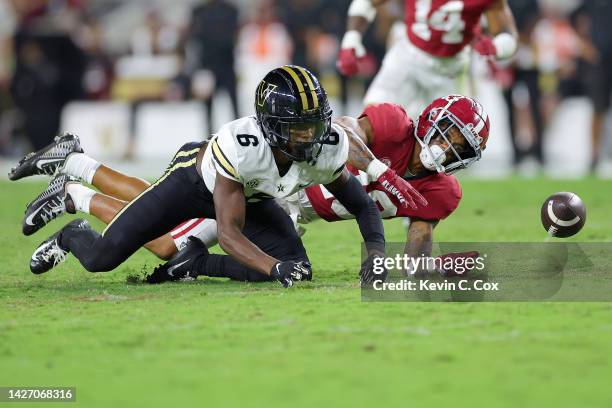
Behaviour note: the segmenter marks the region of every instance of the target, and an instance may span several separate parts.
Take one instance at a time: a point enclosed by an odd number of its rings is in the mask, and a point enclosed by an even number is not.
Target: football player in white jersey
[[[311,271],[306,253],[289,217],[271,198],[284,198],[312,184],[323,184],[356,218],[370,255],[364,264],[366,269],[371,268],[372,258],[384,252],[384,233],[378,210],[357,181],[345,168],[348,151],[347,137],[343,129],[331,123],[331,111],[324,91],[314,76],[303,67],[285,66],[271,71],[260,84],[256,92],[257,117],[241,118],[224,126],[204,149],[202,143],[190,143],[180,149],[163,176],[122,209],[101,234],[97,233],[84,220],[74,220],[42,243],[33,254],[30,264],[33,273],[44,273],[65,259],[67,253],[72,252],[86,269],[93,272],[113,270],[142,245],[159,237],[183,221],[198,217],[216,218],[220,246],[232,257],[208,254],[202,244],[196,244],[166,265],[156,276],[159,281],[188,277],[201,271],[221,271],[226,276],[232,274],[260,274],[263,279],[277,279],[286,287],[291,286],[294,280],[309,279]],[[43,171],[37,164],[53,159],[53,149],[27,156],[12,172],[13,180]],[[71,164],[85,173],[90,173],[86,158]],[[67,144],[61,148],[70,149],[78,156],[77,149]]]

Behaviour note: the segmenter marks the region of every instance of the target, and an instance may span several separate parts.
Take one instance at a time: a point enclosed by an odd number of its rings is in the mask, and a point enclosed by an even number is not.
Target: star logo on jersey
[[[262,107],[264,103],[269,96],[269,95],[279,86],[262,81],[261,81],[258,87],[256,94],[256,102],[258,106]]]
[[[285,185],[280,184],[278,185],[277,186],[277,192],[284,192],[285,190]]]
[[[246,182],[246,186],[252,189],[254,189],[259,186],[260,182],[260,180],[258,179],[253,179]]]

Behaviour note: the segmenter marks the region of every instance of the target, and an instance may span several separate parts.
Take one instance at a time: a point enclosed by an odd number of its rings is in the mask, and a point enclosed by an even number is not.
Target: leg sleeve
[[[207,248],[212,247],[218,243],[217,228],[216,219],[198,218],[196,219],[192,219],[181,224],[174,228],[170,233],[176,247],[180,250],[186,245],[190,237],[195,237],[206,245]]]

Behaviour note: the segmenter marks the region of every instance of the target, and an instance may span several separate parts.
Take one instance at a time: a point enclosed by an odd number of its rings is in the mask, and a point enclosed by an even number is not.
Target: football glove
[[[341,43],[341,47],[336,64],[339,71],[342,75],[348,76],[352,76],[358,73],[360,60],[366,55],[365,47],[363,46],[361,34],[358,31],[352,30],[345,33]]]
[[[293,285],[293,281],[311,280],[312,278],[311,263],[304,261],[297,262],[293,261],[285,261],[275,264],[270,273],[271,276],[282,284],[285,288],[289,288]]]
[[[497,49],[491,37],[483,35],[478,35],[474,40],[472,44],[473,49],[481,55],[487,57],[495,57],[497,54]]]
[[[416,201],[422,206],[427,206],[428,202],[411,184],[402,178],[393,170],[376,158],[368,165],[367,172],[371,179],[376,180],[378,189],[386,192],[395,204],[404,208],[408,208],[417,209]]]
[[[359,275],[360,275],[360,283],[362,287],[372,285],[376,281],[385,282],[388,272],[381,261],[378,265],[375,265],[375,260],[377,259],[384,258],[378,254],[372,254],[362,263]]]

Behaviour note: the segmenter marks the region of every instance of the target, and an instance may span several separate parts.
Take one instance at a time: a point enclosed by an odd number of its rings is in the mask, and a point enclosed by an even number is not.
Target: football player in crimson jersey
[[[461,198],[461,190],[457,179],[450,174],[477,161],[486,145],[490,125],[488,117],[481,105],[473,99],[455,95],[451,95],[433,102],[421,113],[416,124],[399,105],[386,103],[368,106],[358,119],[347,117],[337,118],[335,123],[346,129],[349,139],[349,168],[377,205],[383,218],[403,217],[410,220],[407,239],[406,252],[413,255],[430,253],[435,225],[455,210]],[[80,208],[107,223],[126,205],[125,201],[137,196],[148,187],[148,183],[116,172],[98,163],[88,176],[72,169],[70,165],[63,167],[62,172],[92,183],[108,196],[79,185],[71,184],[71,191],[82,189],[94,198]],[[277,201],[295,223],[305,224],[317,219],[336,221],[355,217],[323,186],[315,185],[286,198]],[[177,250],[190,244],[189,237],[194,237],[211,247],[218,241],[216,220],[199,218],[187,221],[145,246],[163,259],[170,258]],[[239,280],[258,280],[258,275],[229,275],[219,271],[201,273],[208,276],[227,277]],[[426,200],[410,192],[410,187],[398,180],[397,173],[409,181]],[[418,208],[408,202],[411,195],[420,203]]]
[[[415,123],[400,105],[388,103],[367,106],[358,119],[342,117],[336,122],[345,127],[352,136],[367,145],[369,150],[359,147],[359,143],[351,143],[351,164],[361,169],[367,169],[365,174],[355,172],[372,199],[376,202],[383,218],[403,217],[409,221],[405,253],[414,257],[431,254],[434,227],[456,209],[462,197],[461,187],[453,173],[469,166],[480,159],[489,137],[490,121],[482,105],[473,98],[457,95],[450,95],[433,100],[420,114]],[[409,182],[427,201],[429,205],[412,208],[397,206],[397,199],[380,189],[380,182],[375,181],[375,170],[380,161],[388,163],[390,168]],[[318,216],[329,221],[352,218],[323,186],[312,186],[305,190],[308,201]],[[369,156],[371,151],[377,158]]]
[[[369,88],[364,99],[365,104],[394,102],[406,107],[409,114],[416,116],[423,105],[436,98],[458,92],[459,79],[468,62],[468,45],[472,45],[473,49],[486,57],[501,60],[510,58],[517,50],[517,32],[513,17],[506,0],[405,0],[404,6],[406,35],[392,45],[385,56],[380,69]],[[387,0],[353,0],[348,10],[347,30],[343,38],[337,61],[338,70],[343,74],[350,76],[358,73],[366,52],[362,42],[362,35],[376,14],[376,7]],[[483,14],[486,18],[488,35],[481,35],[479,24]]]

